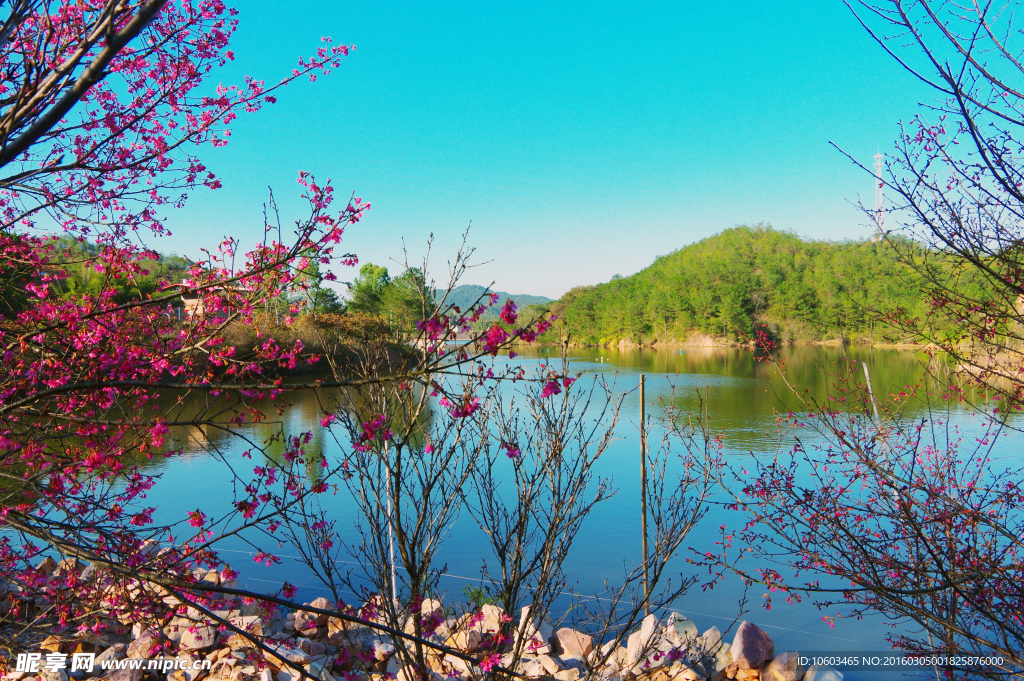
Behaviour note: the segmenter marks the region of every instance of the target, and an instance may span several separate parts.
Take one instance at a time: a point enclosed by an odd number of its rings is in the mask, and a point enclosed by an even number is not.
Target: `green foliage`
[[[303,293],[307,307],[307,311],[315,315],[339,313],[344,310],[344,303],[339,299],[335,290],[324,284],[325,279],[320,270],[319,263],[314,260],[303,272],[303,277],[310,286]]]
[[[467,586],[463,588],[462,594],[472,606],[474,610],[479,610],[484,604],[501,605],[500,597],[492,595],[488,587],[484,586],[477,587]]]
[[[347,307],[349,311],[363,313],[384,318],[392,325],[403,330],[413,330],[416,324],[427,316],[424,308],[426,291],[423,273],[417,268],[411,268],[394,279],[390,277],[387,268],[367,263],[361,267],[359,275],[352,284],[352,298]],[[432,301],[427,298],[425,306],[430,307]]]
[[[880,335],[875,310],[900,308],[923,317],[928,313],[927,299],[913,272],[898,260],[896,250],[883,241],[805,241],[795,235],[760,225],[736,227],[657,259],[651,266],[630,277],[617,277],[602,285],[571,289],[551,310],[565,319],[575,341],[585,343],[607,343],[622,339],[638,342],[684,340],[694,333],[738,339],[749,338],[758,325],[784,341]]]
[[[59,261],[69,274],[67,278],[53,285],[58,296],[77,297],[84,295],[97,295],[104,290],[116,290],[114,300],[119,304],[148,297],[154,294],[162,283],[176,283],[187,277],[191,263],[186,259],[176,255],[159,255],[156,260],[140,259],[140,264],[144,273],[130,277],[119,277],[110,282],[107,268],[103,267],[103,250],[100,245],[64,236],[54,242],[54,251]]]

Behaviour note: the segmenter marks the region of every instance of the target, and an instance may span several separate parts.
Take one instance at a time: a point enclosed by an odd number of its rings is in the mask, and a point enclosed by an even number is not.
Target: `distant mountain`
[[[461,309],[466,310],[490,291],[486,287],[475,285],[459,285],[449,291],[444,305],[456,305]],[[546,297],[521,294],[510,294],[500,291],[492,291],[499,296],[498,302],[492,309],[500,308],[510,297],[520,309],[529,305],[551,303],[552,299]],[[438,301],[446,293],[442,290],[438,290],[435,295]]]

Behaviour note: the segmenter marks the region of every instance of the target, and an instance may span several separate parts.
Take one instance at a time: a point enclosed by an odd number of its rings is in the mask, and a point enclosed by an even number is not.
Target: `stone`
[[[690,620],[672,611],[668,617],[665,630],[665,639],[673,646],[678,648],[688,646],[693,640],[697,639],[699,633],[696,625]]]
[[[547,674],[554,676],[556,672],[562,671],[565,667],[561,662],[561,661],[549,655],[543,654],[545,655],[538,655],[536,659],[539,664],[543,667]]]
[[[537,617],[530,617],[530,606],[524,606],[521,611],[521,617],[514,635],[514,641],[517,646],[520,640],[525,639],[523,649],[537,654],[547,654],[551,652],[551,647],[549,641],[553,633],[550,626],[545,622],[539,622]]]
[[[758,681],[760,677],[760,669],[751,669],[740,667],[738,667],[735,678],[736,681]]]
[[[424,599],[421,604],[420,609],[420,616],[422,620],[425,620],[435,616],[443,619],[444,615],[444,610],[440,601],[435,599]]]
[[[284,643],[275,644],[269,640],[265,645],[269,651],[265,654],[270,660],[279,662],[278,666],[285,664],[290,664],[295,666],[299,666],[307,664],[311,661],[311,656],[307,653],[297,648],[292,647]]]
[[[98,668],[102,662],[126,659],[128,646],[124,643],[118,643],[108,648],[96,656],[94,661],[95,667],[93,668]]]
[[[627,646],[626,667],[631,667],[639,663],[656,647],[658,642],[654,640],[658,619],[653,613],[645,617],[639,630],[628,637]]]
[[[40,651],[44,652],[55,653],[61,652],[60,647],[61,649],[62,642],[58,637],[50,635],[39,646]]]
[[[574,668],[571,668],[556,672],[553,676],[560,681],[577,681],[580,677],[580,673],[578,669]]]
[[[110,671],[103,677],[105,681],[140,681],[143,675],[144,670],[140,669],[120,669]]]
[[[183,631],[179,643],[179,649],[183,651],[194,651],[207,649],[215,645],[217,638],[217,632],[212,626],[195,624],[191,627]]]
[[[755,625],[747,621],[742,621],[738,628],[731,647],[732,657],[741,669],[760,669],[765,662],[774,657],[774,644],[769,635]]]
[[[844,675],[840,672],[831,667],[814,665],[808,668],[803,677],[804,681],[842,681]]]
[[[772,659],[765,667],[762,671],[761,677],[766,681],[800,681],[803,677],[806,670],[799,662],[799,657],[797,652],[783,652]]]
[[[668,670],[668,677],[674,681],[705,681],[707,674],[701,665],[694,663],[692,666],[681,663],[674,663]]]
[[[264,632],[263,621],[261,617],[253,615],[247,616],[240,615],[234,617],[228,618],[228,622],[233,626],[246,632],[258,636],[263,636]]]
[[[292,674],[284,670],[280,670],[274,680],[276,681],[292,681],[296,678],[292,676]]]
[[[333,676],[331,672],[333,665],[333,660],[322,656],[316,658],[312,658],[306,666],[306,670],[308,674],[322,681],[333,681]]]
[[[530,677],[538,677],[547,674],[545,668],[534,658],[527,658],[523,657],[519,662],[516,669],[520,673]],[[502,665],[507,667],[509,665]]]
[[[552,639],[553,651],[557,654],[563,657],[570,656],[583,658],[590,654],[593,650],[593,637],[582,633],[570,628],[565,627],[557,630],[554,634]]]
[[[294,630],[304,634],[318,627],[318,616],[312,613],[300,610],[296,612],[293,622]]]
[[[55,576],[67,575],[73,573],[77,574],[81,573],[85,566],[75,557],[69,557],[63,559],[57,563],[54,573]]]
[[[724,644],[720,630],[716,627],[711,627],[697,638],[693,647],[700,652],[701,656],[714,656],[717,652]]]
[[[738,668],[733,659],[730,646],[720,645],[714,656],[709,658],[705,658],[705,665],[709,672],[708,676],[714,681],[722,681],[726,678],[735,678],[735,673],[732,677],[728,677],[728,669],[734,666]]]
[[[322,610],[335,610],[333,604],[324,597],[318,597],[306,605]],[[318,625],[323,625],[327,623],[329,618],[329,615],[310,613],[316,620]]]
[[[473,652],[479,649],[482,643],[483,637],[480,632],[473,630],[461,630],[456,632],[445,641],[446,646],[453,649],[465,652]]]
[[[136,659],[140,658],[149,659],[158,651],[151,650],[160,643],[158,636],[151,632],[147,631],[142,633],[133,641],[129,645],[127,651],[127,657]]]
[[[61,668],[53,671],[44,667],[41,667],[39,673],[39,681],[70,681],[66,670]]]
[[[58,567],[56,562],[51,556],[47,556],[35,567],[36,571],[42,574],[50,575]]]

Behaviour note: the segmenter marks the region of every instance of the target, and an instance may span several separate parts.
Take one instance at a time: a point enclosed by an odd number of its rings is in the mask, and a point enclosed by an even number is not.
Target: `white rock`
[[[642,621],[640,629],[629,636],[628,640],[626,662],[626,667],[632,667],[642,661],[653,648],[657,646],[657,641],[653,640],[658,621],[655,615],[650,614]]]
[[[803,681],[842,681],[844,675],[835,668],[816,665],[812,665],[806,672],[803,677]]]
[[[795,652],[783,652],[775,656],[764,668],[761,673],[761,677],[762,681],[799,681],[805,675],[805,669],[799,662],[799,655]]]
[[[684,647],[697,638],[699,633],[696,625],[690,620],[672,611],[668,617],[665,632],[665,637],[674,647]]]

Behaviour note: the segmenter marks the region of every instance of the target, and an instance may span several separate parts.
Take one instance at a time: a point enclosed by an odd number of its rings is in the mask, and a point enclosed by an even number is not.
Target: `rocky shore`
[[[454,617],[438,600],[424,600],[417,612],[402,611],[404,632],[414,634],[418,620],[421,637],[447,651],[422,646],[429,679],[414,671],[415,642],[379,630],[373,607],[340,611],[323,597],[294,612],[231,597],[218,605],[227,609],[204,613],[180,604],[151,624],[132,623],[122,614],[113,634],[52,635],[9,661],[5,681],[66,681],[99,678],[110,681],[291,681],[312,677],[320,681],[441,681],[445,679],[478,679],[498,664],[520,678],[566,681],[589,679],[605,681],[840,681],[843,675],[832,668],[802,668],[796,652],[776,652],[770,636],[751,622],[740,622],[730,643],[715,626],[699,634],[697,624],[674,612],[664,620],[649,614],[634,632],[618,641],[612,637],[603,644],[587,633],[569,628],[556,629],[530,616],[527,607],[514,619],[492,604]],[[68,662],[85,654],[91,663],[83,670]],[[217,571],[199,577],[220,584]],[[26,669],[26,657],[33,657],[37,668]],[[351,621],[355,613],[364,613],[360,622]],[[453,653],[471,656],[470,662]],[[173,606],[174,596],[163,600]]]

